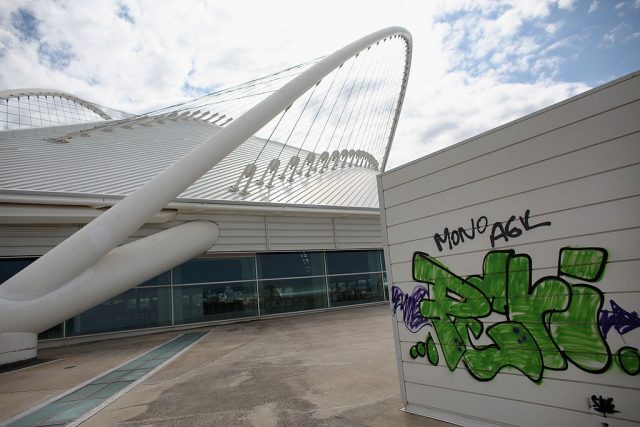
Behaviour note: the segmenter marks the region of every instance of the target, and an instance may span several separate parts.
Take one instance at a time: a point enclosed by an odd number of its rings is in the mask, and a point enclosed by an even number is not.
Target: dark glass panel
[[[382,277],[380,273],[375,274],[361,274],[329,277],[329,286],[330,302],[331,306],[340,306],[367,303],[379,301],[383,301]]]
[[[26,267],[30,264],[36,260],[36,258],[19,258],[1,259],[0,257],[0,285]]]
[[[348,251],[326,252],[328,274],[341,274],[360,273],[381,271],[379,251]]]
[[[280,280],[259,281],[260,301],[260,306],[261,314],[264,315],[322,308],[327,308],[327,293],[325,277],[317,277],[313,278],[304,278]]]
[[[313,276],[324,275],[324,258],[322,252],[294,252],[290,253],[263,253],[257,255],[258,265],[258,275],[260,279]]]
[[[46,340],[51,339],[62,338],[63,336],[63,323],[61,323],[39,334],[38,335],[38,340]]]
[[[258,315],[257,308],[256,281],[252,281],[242,282],[184,286],[174,286],[174,318],[176,324],[202,322]]]
[[[137,285],[141,287],[148,286],[169,285],[171,282],[171,276],[170,271],[167,271],[155,277],[150,279],[143,283],[139,285]]]
[[[67,321],[66,332],[67,336],[73,336],[97,333],[162,326],[167,326],[171,324],[171,308],[170,287],[161,287],[157,288],[133,288]]]
[[[173,269],[173,283],[178,284],[201,283],[234,281],[239,281],[255,279],[255,270],[254,257],[232,257],[228,258],[199,258],[191,260]]]

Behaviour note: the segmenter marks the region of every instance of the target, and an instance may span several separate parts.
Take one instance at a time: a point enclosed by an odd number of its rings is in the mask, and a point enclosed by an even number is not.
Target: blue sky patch
[[[573,11],[563,14],[564,24],[559,32],[558,37],[568,41],[557,53],[566,59],[563,67],[558,70],[558,79],[566,81],[583,81],[592,86],[602,84],[614,78],[636,71],[640,60],[640,8],[631,1],[616,2],[602,1],[588,4],[578,3]],[[597,5],[594,11],[593,3]]]
[[[514,36],[502,39],[499,33],[487,32],[508,9],[501,8],[492,10],[473,9],[464,13],[457,12],[441,16],[438,22],[450,25],[450,48],[454,48],[451,71],[464,71],[474,78],[490,73],[498,73],[502,82],[521,83],[544,80],[581,81],[591,86],[596,86],[612,79],[635,71],[640,61],[640,2],[628,0],[616,2],[602,1],[578,2],[570,9],[550,8],[549,15],[520,22]],[[487,38],[494,37],[501,42],[487,43]]]
[[[11,13],[11,23],[14,29],[17,30],[19,39],[25,42],[32,41],[40,39],[39,26],[39,21],[32,12],[24,8],[18,8],[17,10]]]
[[[213,93],[216,89],[216,85],[202,86],[197,86],[191,85],[188,81],[184,81],[182,88],[181,87],[182,91],[185,95],[193,97],[197,97]]]
[[[135,20],[131,14],[130,10],[127,5],[121,4],[118,7],[117,16],[128,23],[135,24]]]
[[[75,56],[69,44],[63,43],[56,47],[52,47],[46,41],[38,46],[38,57],[40,62],[55,70],[62,70],[68,67]]]

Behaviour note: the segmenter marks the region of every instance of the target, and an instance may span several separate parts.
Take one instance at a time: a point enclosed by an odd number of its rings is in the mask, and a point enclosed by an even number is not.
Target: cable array
[[[333,70],[255,134],[262,144],[254,160],[243,167],[229,191],[244,195],[249,194],[253,188],[271,189],[275,184],[287,185],[299,180],[348,168],[368,168],[376,171],[383,169],[389,145],[395,129],[410,60],[407,40],[399,36],[392,36],[367,47]],[[73,138],[86,136],[96,131],[109,132],[117,128],[129,129],[136,125],[150,127],[168,121],[191,120],[210,125],[217,129],[228,124],[323,58],[318,58],[254,80],[208,94],[192,100],[127,118],[97,123],[93,126],[52,139],[55,143],[69,143]]]
[[[379,170],[391,137],[408,62],[406,41],[400,37],[394,36],[371,45],[341,65],[312,88],[264,128],[269,130],[261,150],[253,162],[249,163],[240,171],[237,180],[228,190],[243,195],[249,194],[252,187],[269,189],[279,182],[284,184],[345,168],[360,167]]]

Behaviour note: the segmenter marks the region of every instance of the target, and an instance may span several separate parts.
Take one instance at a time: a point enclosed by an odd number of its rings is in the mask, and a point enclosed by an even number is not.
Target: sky
[[[413,56],[408,88],[388,166],[393,168],[640,69],[640,0],[400,0],[302,1],[298,0],[244,1],[75,0],[0,0],[0,90],[37,87],[63,90],[96,103],[137,114],[211,92],[326,55],[367,34],[392,25],[408,28],[413,37]]]

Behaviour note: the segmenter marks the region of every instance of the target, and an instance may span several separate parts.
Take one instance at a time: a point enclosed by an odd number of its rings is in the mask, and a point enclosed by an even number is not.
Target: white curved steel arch
[[[0,288],[0,308],[17,301],[29,301],[39,299],[44,295],[48,294],[69,283],[100,260],[205,173],[322,79],[346,61],[378,41],[394,36],[402,37],[407,45],[407,58],[405,62],[405,71],[388,144],[394,135],[408,77],[412,45],[411,35],[402,27],[389,27],[364,37],[327,56],[232,122],[202,144],[177,161],[161,173],[125,198],[5,283]],[[16,332],[15,327],[11,330],[3,323],[0,309],[0,332]],[[173,266],[165,266],[159,273]],[[389,150],[388,145],[385,156],[384,164]]]
[[[64,98],[68,99],[90,110],[106,120],[111,120],[112,117],[92,103],[64,91],[38,88],[24,88],[20,89],[0,91],[0,99],[19,98],[25,96],[48,96]]]
[[[405,62],[403,74],[398,100],[396,104],[396,108],[384,155],[380,167],[380,171],[384,172],[386,167],[391,147],[396,131],[408,83],[412,57],[412,41],[410,33],[407,32],[407,36],[399,35],[407,42],[407,53],[405,56]]]

